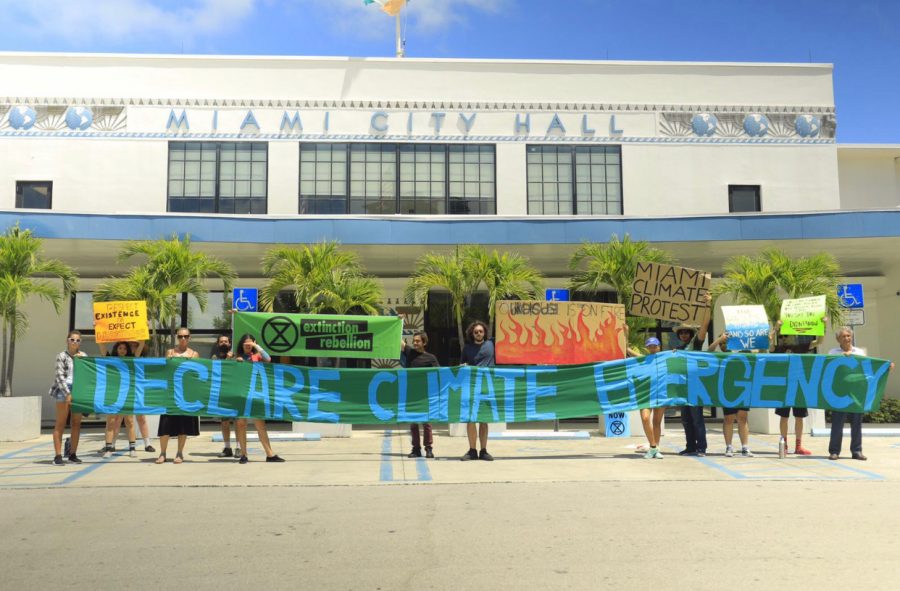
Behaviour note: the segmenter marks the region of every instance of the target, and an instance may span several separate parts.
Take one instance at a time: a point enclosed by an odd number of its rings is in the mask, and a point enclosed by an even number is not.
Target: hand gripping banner
[[[687,405],[696,406],[775,408],[792,406],[859,412],[878,410],[887,382],[890,362],[872,357],[768,354],[753,355],[672,351],[644,357],[579,366],[451,367],[413,369],[342,369],[299,367],[292,365],[192,359],[96,357],[75,359],[72,411],[111,414],[157,414],[247,417],[276,420],[361,424],[412,422],[517,422],[582,417],[654,407]]]

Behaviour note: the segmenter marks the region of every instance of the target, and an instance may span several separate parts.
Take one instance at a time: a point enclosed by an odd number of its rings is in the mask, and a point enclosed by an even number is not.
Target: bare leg
[[[56,418],[53,433],[53,440],[55,455],[62,455],[62,440],[69,411],[69,404],[65,402],[56,402]]]
[[[783,437],[786,445],[788,440],[788,417],[780,417],[780,429],[781,437]]]
[[[160,449],[160,455],[156,462],[158,464],[164,463],[167,448],[170,436],[168,435],[159,435]]]
[[[481,449],[486,449],[487,445],[488,437],[488,433],[489,427],[488,423],[479,423],[479,437]]]
[[[235,426],[236,438],[242,455],[246,456],[248,452],[246,436],[247,436],[247,420],[243,418],[235,420]]]
[[[129,444],[134,444],[136,440],[136,434],[134,417],[130,415],[123,417],[126,427],[127,435]]]
[[[652,414],[653,426],[653,430],[655,445],[658,447],[661,441],[661,427],[665,412],[665,408],[654,408]]]
[[[224,448],[231,448],[231,420],[222,420],[221,423],[221,431],[223,438]]]
[[[470,449],[476,449],[477,445],[477,433],[476,428],[477,428],[475,423],[467,423],[467,436]]]
[[[651,417],[652,413],[651,409],[640,409],[640,417],[645,435],[651,448],[657,446],[654,436],[653,426],[651,422]]]
[[[738,429],[740,441],[743,447],[747,447],[749,440],[749,432],[748,415],[747,411],[738,411],[737,418],[738,416]]]
[[[174,463],[179,464],[183,462],[183,452],[185,447],[187,436],[185,435],[178,435],[177,444],[177,452],[176,457]]]
[[[148,427],[145,415],[136,415],[136,420],[142,437],[145,441],[145,446],[149,440],[149,436]]]
[[[266,426],[265,421],[260,419],[255,419],[254,422],[259,438],[261,444],[267,457],[271,457],[276,455],[271,446]]]
[[[734,423],[735,415],[725,415],[723,423],[723,433],[726,445],[731,447],[733,439],[733,427]]]
[[[107,415],[105,423],[105,439],[104,439],[106,447],[110,447],[113,443],[115,438],[115,424],[116,420],[119,415]]]

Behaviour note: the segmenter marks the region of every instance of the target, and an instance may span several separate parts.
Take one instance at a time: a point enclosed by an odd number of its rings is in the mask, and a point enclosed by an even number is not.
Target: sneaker
[[[419,447],[413,447],[411,452],[406,456],[409,458],[415,458],[422,457],[421,448]]]
[[[129,457],[134,458],[137,456],[135,445],[134,447],[133,445],[129,447]]]
[[[733,446],[727,444],[725,452],[725,457],[733,457],[734,455],[734,451]]]
[[[811,451],[800,446],[797,446],[794,452],[796,455],[800,455],[807,456],[812,455]]]
[[[106,445],[103,449],[101,454],[103,458],[110,458],[112,454],[112,446],[108,445]]]
[[[243,450],[241,448],[237,447],[236,449],[235,447],[234,457],[240,457],[244,455],[245,455]]]
[[[494,459],[492,455],[488,453],[486,449],[482,449],[479,454],[479,456],[478,456],[480,460],[489,461],[493,461]]]
[[[435,457],[433,453],[432,447],[428,446],[425,448],[426,452],[425,457],[431,459]]]
[[[655,448],[648,448],[644,455],[644,459],[652,459],[656,457],[657,449]]]
[[[242,455],[239,460],[239,464],[247,464],[249,461],[247,456],[246,455]]]
[[[706,452],[704,451],[697,451],[696,454],[697,457],[704,457],[706,456]],[[688,455],[690,455],[689,453]]]
[[[663,453],[657,448],[654,457],[656,459],[663,459],[664,457]]]
[[[475,460],[479,459],[478,453],[473,447],[461,457],[460,460],[463,461]]]
[[[68,460],[70,463],[79,464],[83,463],[81,459],[77,457],[77,455],[73,453],[68,456]]]
[[[229,458],[234,457],[234,453],[231,447],[225,447],[222,452],[219,453],[217,457],[222,458]]]
[[[63,466],[64,464],[62,457],[62,455],[56,455],[53,461],[53,465],[59,466]]]
[[[755,457],[749,448],[750,447],[742,447],[741,452],[742,457]]]
[[[72,454],[71,453],[71,441],[69,437],[68,436],[65,440],[64,445],[64,450],[63,455],[67,457]]]
[[[266,462],[277,462],[275,463],[285,462],[285,459],[282,458],[276,454],[272,456],[266,457]]]
[[[685,449],[679,452],[678,451],[678,455],[683,456],[694,456],[699,454],[696,450]]]
[[[154,453],[157,451],[156,450],[152,445],[148,445],[144,447],[145,451],[146,452],[150,453]]]

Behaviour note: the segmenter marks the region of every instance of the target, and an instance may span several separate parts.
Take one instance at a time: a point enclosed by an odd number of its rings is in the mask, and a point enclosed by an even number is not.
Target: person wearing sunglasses
[[[53,440],[55,453],[53,464],[59,466],[64,465],[62,454],[62,440],[67,419],[70,412],[72,399],[71,390],[73,382],[74,358],[87,356],[79,350],[82,341],[80,332],[74,330],[67,333],[67,349],[57,354],[55,362],[55,378],[48,395],[55,401],[56,418],[53,434]],[[68,459],[70,463],[81,464],[82,460],[77,457],[77,450],[79,441],[82,418],[82,413],[72,413],[71,422],[71,446],[68,452]]]
[[[162,414],[159,420],[158,434],[160,441],[160,454],[155,463],[163,465],[166,461],[166,451],[170,437],[177,437],[178,441],[177,453],[173,463],[180,464],[184,462],[183,453],[187,436],[199,436],[199,417],[170,415]],[[199,358],[199,353],[189,347],[190,331],[185,327],[181,327],[176,332],[176,346],[166,352],[166,358]]]
[[[267,363],[271,362],[271,356],[258,344],[253,336],[245,333],[238,342],[235,360],[239,362],[257,363],[258,362]],[[271,445],[264,419],[253,419],[260,442],[266,455],[266,462],[284,462],[285,460],[276,454]],[[239,464],[248,464],[247,431],[248,423],[245,417],[235,419],[235,426],[236,436],[241,452],[239,456]]]

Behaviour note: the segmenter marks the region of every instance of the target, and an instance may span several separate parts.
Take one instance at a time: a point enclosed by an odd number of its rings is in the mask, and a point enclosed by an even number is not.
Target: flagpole
[[[400,58],[404,57],[404,52],[402,44],[401,31],[400,11],[399,10],[395,18],[396,18],[396,57]]]

